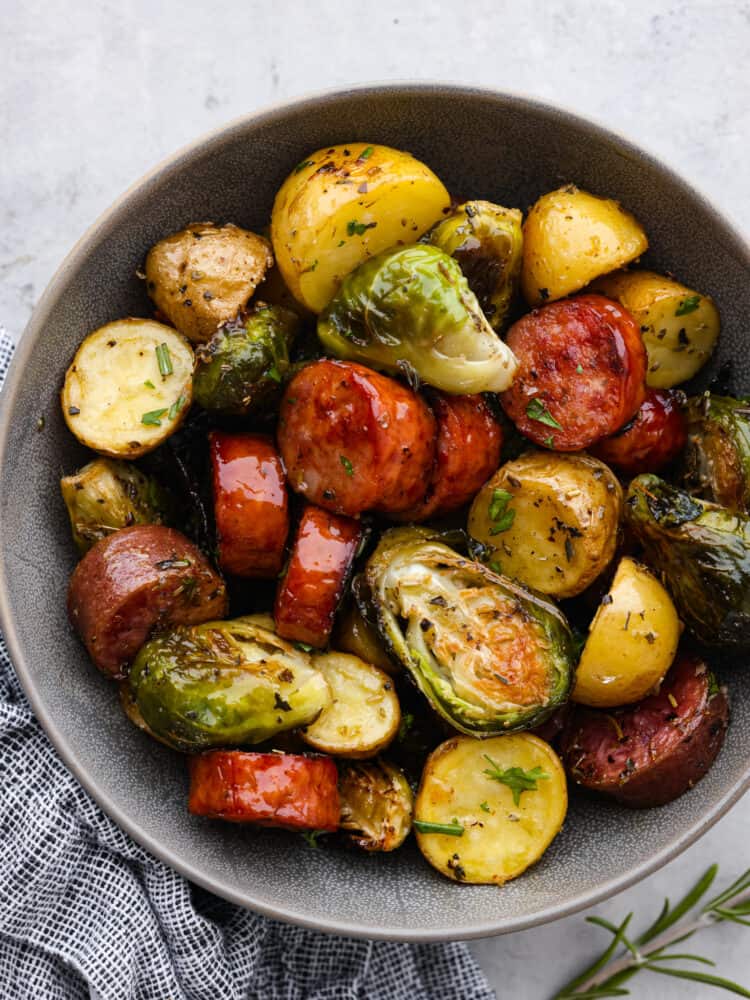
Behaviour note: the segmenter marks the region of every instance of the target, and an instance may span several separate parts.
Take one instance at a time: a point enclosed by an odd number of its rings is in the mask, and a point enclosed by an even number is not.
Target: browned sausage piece
[[[68,614],[96,666],[114,679],[122,679],[126,674],[129,663],[155,627],[196,624],[226,615],[227,597],[223,580],[194,545],[178,531],[164,526],[139,525],[123,529],[101,540],[89,550],[73,572],[68,589]]]
[[[705,663],[695,656],[682,654],[671,668],[661,685],[659,693],[648,697],[636,705],[608,712],[577,706],[567,724],[562,743],[562,756],[569,774],[579,785],[606,794],[631,807],[646,807],[662,805],[682,795],[707,773],[722,746],[728,722],[728,702],[725,690],[719,688]]]
[[[449,395],[437,392],[432,398],[431,405],[437,420],[437,442],[435,459],[427,492],[421,503],[397,516],[397,520],[421,521],[454,512],[470,500],[498,467],[502,442],[501,430],[482,395]]]
[[[354,516],[371,508],[387,514],[404,510],[421,500],[426,490],[435,452],[435,419],[427,404],[414,392],[394,380],[355,363],[323,359],[306,366],[290,383],[283,398],[277,440],[287,471],[289,485],[312,502],[334,512]]]

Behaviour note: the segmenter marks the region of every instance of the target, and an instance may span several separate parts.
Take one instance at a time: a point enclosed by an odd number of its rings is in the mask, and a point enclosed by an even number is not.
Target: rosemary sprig
[[[688,916],[705,896],[717,874],[718,866],[713,864],[674,907],[666,898],[658,917],[635,940],[626,933],[633,916],[631,912],[618,926],[596,916],[586,918],[589,922],[606,930],[613,936],[610,944],[600,957],[555,995],[554,1000],[601,1000],[611,997],[629,996],[629,990],[622,987],[633,975],[642,970],[717,987],[740,996],[750,998],[750,991],[741,985],[714,974],[697,969],[672,966],[671,962],[691,962],[713,967],[715,963],[703,956],[690,953],[667,951],[670,947],[688,939],[702,929],[727,920],[750,927],[750,869],[697,911]]]

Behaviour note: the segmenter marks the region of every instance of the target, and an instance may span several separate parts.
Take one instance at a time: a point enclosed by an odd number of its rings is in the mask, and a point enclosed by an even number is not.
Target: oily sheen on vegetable
[[[413,835],[425,861],[454,883],[502,885],[539,861],[560,830],[578,785],[630,807],[664,806],[703,778],[722,748],[730,707],[712,648],[750,649],[750,417],[747,399],[679,388],[709,361],[721,329],[712,289],[694,289],[637,264],[648,245],[647,224],[605,192],[566,187],[532,193],[533,207],[498,204],[492,181],[457,200],[427,163],[367,139],[299,153],[271,206],[242,191],[248,217],[260,220],[258,234],[223,219],[160,234],[141,271],[155,315],[117,319],[89,333],[74,353],[61,394],[62,419],[90,455],[58,482],[72,533],[68,614],[95,666],[111,679],[126,718],[162,752],[185,754],[192,821],[270,826],[359,851],[388,855]],[[679,273],[680,260],[656,264]]]

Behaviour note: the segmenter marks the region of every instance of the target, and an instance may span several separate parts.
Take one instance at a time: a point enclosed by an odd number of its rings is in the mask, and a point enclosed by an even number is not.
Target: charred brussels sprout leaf
[[[390,250],[366,261],[345,278],[341,288],[318,320],[318,335],[326,351],[339,358],[357,361],[389,372],[416,375],[418,379],[452,394],[504,391],[510,384],[518,364],[513,354],[491,329],[457,262],[434,245],[417,245]]]
[[[552,605],[486,567],[461,556],[420,529],[406,528],[388,531],[366,566],[366,576],[382,635],[396,657],[404,664],[433,708],[455,728],[470,735],[485,736],[538,725],[567,698],[574,664],[572,635],[562,614]]]
[[[258,743],[280,732],[311,723],[328,703],[331,697],[325,677],[313,667],[309,656],[283,640],[253,618],[240,618],[229,621],[216,621],[174,631],[151,639],[140,651],[129,674],[130,687],[142,719],[157,738],[180,750],[192,752],[216,746],[234,746]]]
[[[405,776],[397,767],[382,760],[340,764],[339,790],[341,799],[341,829],[348,831],[348,838],[359,847],[367,851],[391,851],[401,846],[411,830],[414,796]]]
[[[299,325],[299,318],[294,312],[279,306],[258,305],[254,310],[224,324],[207,344],[198,349],[197,356],[198,361],[193,382],[195,400],[205,409],[231,415],[243,416],[272,404],[279,398],[283,382],[289,368],[289,352]]]
[[[710,645],[750,648],[750,519],[690,496],[653,475],[641,475],[631,482],[626,504],[627,518],[650,563],[662,573],[682,619],[697,638]]]
[[[491,326],[497,331],[501,328],[519,284],[522,259],[522,213],[516,209],[507,209],[486,201],[472,201],[459,206],[452,214],[433,228],[425,238],[457,261]]]
[[[734,510],[750,514],[750,402],[708,393],[690,400],[687,407],[688,425],[688,439],[683,466],[684,482],[689,490],[705,499]]]
[[[174,499],[151,477],[146,475],[129,462],[99,458],[89,463],[76,473],[62,478],[60,484],[62,496],[68,510],[74,542],[82,555],[101,539],[120,529],[137,524],[170,524],[173,518]]]

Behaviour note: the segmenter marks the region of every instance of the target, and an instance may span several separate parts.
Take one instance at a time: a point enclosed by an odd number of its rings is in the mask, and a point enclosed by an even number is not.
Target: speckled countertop
[[[750,144],[750,2],[702,2],[483,0],[456,6],[425,0],[388,0],[358,8],[325,0],[310,5],[301,0],[226,0],[220,5],[185,0],[177,6],[137,0],[78,0],[74,5],[27,0],[22,4],[3,3],[3,62],[0,68],[0,322],[18,335],[57,264],[82,232],[120,192],[170,151],[238,114],[313,90],[385,79],[442,79],[534,94],[595,118],[654,151],[715,200],[740,228],[750,232],[748,149]],[[601,947],[606,936],[576,916],[536,929],[471,945],[500,997],[545,1000]],[[749,865],[750,798],[746,798],[684,855],[658,873],[595,910],[613,919],[630,911],[651,916],[667,893],[675,897],[714,859],[729,878]],[[750,985],[750,953],[746,931],[730,925],[707,932],[701,948],[718,962],[721,973]],[[631,983],[634,997],[703,999],[716,991],[644,973]]]

